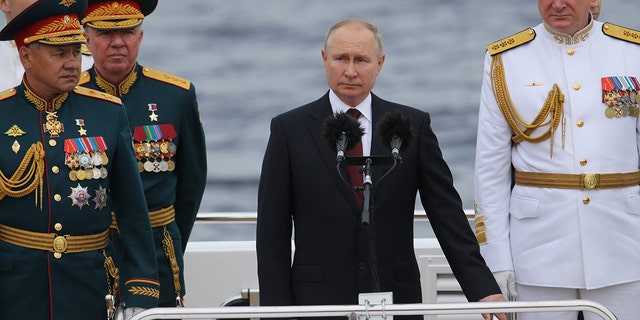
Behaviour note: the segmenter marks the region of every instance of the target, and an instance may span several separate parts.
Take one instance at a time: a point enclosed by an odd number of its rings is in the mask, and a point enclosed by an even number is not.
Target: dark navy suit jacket
[[[261,305],[358,304],[358,293],[372,291],[368,229],[360,227],[360,213],[350,187],[341,180],[336,167],[336,151],[322,138],[322,124],[332,113],[328,93],[318,100],[272,118],[270,136],[263,162],[258,199],[257,254]],[[468,300],[476,301],[488,295],[500,293],[499,288],[481,256],[477,242],[463,211],[459,195],[453,186],[451,173],[441,154],[437,139],[430,126],[430,114],[413,108],[386,101],[372,94],[373,129],[371,155],[390,155],[388,141],[383,141],[376,133],[376,125],[386,112],[397,109],[405,116],[410,117],[414,137],[407,149],[402,152],[403,163],[372,190],[373,206],[372,216],[380,291],[393,291],[394,303],[417,303],[422,301],[419,269],[414,251],[414,210],[418,191],[440,244]],[[374,185],[389,166],[374,166],[372,174]],[[291,245],[292,229],[295,242],[295,254],[293,258]]]

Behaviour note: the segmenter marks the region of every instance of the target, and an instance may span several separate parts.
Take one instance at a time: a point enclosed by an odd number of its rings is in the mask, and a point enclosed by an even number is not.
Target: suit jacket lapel
[[[389,141],[383,141],[377,130],[377,125],[385,113],[391,111],[392,109],[388,103],[372,93],[372,120],[371,155],[384,156],[389,155],[390,157],[391,151],[389,145]],[[390,167],[389,165],[375,165],[372,170],[372,180],[375,186],[378,180]]]
[[[309,114],[309,121],[308,132],[318,152],[322,159],[328,173],[333,179],[344,198],[350,205],[354,213],[359,215],[360,213],[351,188],[341,179],[337,171],[336,152],[335,147],[331,149],[323,138],[322,127],[324,122],[328,117],[334,115],[329,100],[328,91],[322,98],[314,102]],[[348,175],[346,169],[346,164],[342,164],[340,169],[344,178],[348,181]]]

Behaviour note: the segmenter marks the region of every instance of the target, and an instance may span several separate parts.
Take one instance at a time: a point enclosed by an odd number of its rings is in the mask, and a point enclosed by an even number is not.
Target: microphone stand
[[[378,181],[378,183],[396,168],[397,159],[389,156],[369,156],[367,157],[347,157],[346,160],[347,165],[357,165],[362,166],[363,177],[364,176],[362,189],[363,191],[363,208],[361,214],[361,227],[367,229],[369,242],[368,245],[373,286],[374,292],[380,292],[379,278],[377,268],[377,261],[374,224],[371,192],[374,187],[371,176],[372,166],[374,165],[393,164]]]
[[[365,164],[362,170],[363,170],[364,179],[363,182],[364,197],[363,204],[363,210],[361,216],[361,226],[365,228],[369,226],[370,222],[370,210],[371,194],[372,184],[371,171],[372,161],[370,157],[365,160]]]

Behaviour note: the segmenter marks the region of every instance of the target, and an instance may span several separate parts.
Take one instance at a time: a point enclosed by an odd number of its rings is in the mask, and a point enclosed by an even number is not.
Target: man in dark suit
[[[414,251],[413,229],[416,194],[420,191],[422,203],[428,213],[430,222],[449,262],[469,301],[504,301],[499,288],[479,252],[478,245],[463,211],[460,198],[453,186],[451,173],[442,156],[427,113],[381,99],[370,92],[385,60],[380,35],[376,27],[362,20],[348,19],[338,23],[329,30],[322,53],[330,91],[318,100],[277,116],[271,121],[271,134],[264,158],[258,196],[257,253],[261,305],[276,305],[358,304],[358,293],[378,291],[392,291],[394,303],[420,303],[422,298],[419,270]],[[356,198],[362,196],[344,183],[336,169],[336,151],[323,140],[323,124],[328,117],[357,108],[361,115],[357,119],[366,132],[362,138],[362,151],[365,156],[390,154],[387,141],[373,134],[372,130],[385,113],[395,110],[410,119],[414,140],[402,153],[402,163],[371,191],[375,206],[370,227],[361,227],[361,209]],[[374,166],[372,176],[374,184],[388,167]],[[292,226],[295,230],[295,255],[292,265],[291,246]],[[371,234],[376,245],[370,255]],[[351,185],[362,185],[362,181],[351,181]],[[499,319],[507,319],[501,313]]]

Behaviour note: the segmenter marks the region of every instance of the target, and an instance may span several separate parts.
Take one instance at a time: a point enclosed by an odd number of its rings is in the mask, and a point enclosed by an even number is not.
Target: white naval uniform
[[[573,37],[548,31],[542,23],[535,27],[536,39],[501,53],[509,94],[517,111],[527,123],[531,123],[541,109],[555,82],[565,96],[566,135],[562,144],[562,122],[554,132],[553,157],[550,157],[550,139],[536,144],[524,141],[517,145],[511,143],[512,131],[496,103],[491,87],[490,65],[491,57],[486,55],[480,110],[475,165],[475,180],[476,218],[486,226],[486,241],[481,241],[481,252],[492,271],[515,270],[516,283],[534,286],[593,289],[640,280],[640,186],[595,190],[558,189],[517,186],[511,188],[511,166],[520,171],[551,173],[619,173],[637,171],[639,166],[639,123],[636,117],[607,118],[602,100],[601,78],[611,76],[634,76],[640,78],[640,46],[602,34],[602,22],[594,21]],[[536,130],[531,136],[539,136],[548,126]]]
[[[0,91],[17,86],[21,82],[23,73],[23,68],[21,64],[17,50],[13,41],[0,41],[0,61],[2,61],[0,64]]]
[[[6,89],[14,87],[21,83],[24,71],[23,67],[20,61],[18,52],[14,41],[0,41],[0,93]],[[86,70],[92,67],[93,63],[93,60],[92,56],[82,54],[82,70]]]

